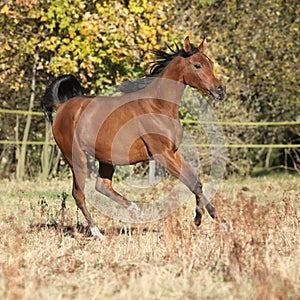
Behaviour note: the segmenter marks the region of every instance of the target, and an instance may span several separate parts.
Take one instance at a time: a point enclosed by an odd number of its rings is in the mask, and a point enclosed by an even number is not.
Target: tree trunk
[[[26,157],[27,143],[30,129],[32,116],[31,114],[33,107],[35,98],[36,90],[36,69],[38,57],[38,51],[37,51],[34,56],[34,61],[32,69],[31,91],[29,104],[27,117],[23,136],[22,141],[21,148],[19,154],[17,166],[16,178],[17,180],[21,180],[25,178],[25,171]]]

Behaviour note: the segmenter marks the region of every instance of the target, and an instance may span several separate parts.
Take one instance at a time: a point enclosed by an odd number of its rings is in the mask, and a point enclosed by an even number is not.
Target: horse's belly
[[[149,160],[150,158],[147,148],[144,143],[142,139],[138,138],[138,139],[130,143],[119,140],[115,140],[111,143],[106,144],[105,140],[97,144],[94,155],[100,162],[106,163],[114,165],[123,165],[134,164],[143,161]]]

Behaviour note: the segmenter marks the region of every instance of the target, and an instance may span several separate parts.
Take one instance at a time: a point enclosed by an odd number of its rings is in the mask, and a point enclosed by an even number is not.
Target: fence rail
[[[223,148],[221,147],[230,148],[283,148],[300,148],[300,144],[195,144],[195,146],[200,148],[203,147],[213,147],[217,148],[218,147]],[[7,145],[20,145],[24,144],[29,145],[43,145],[47,144],[48,145],[53,145],[57,144],[53,141],[54,142],[36,141],[25,141],[27,142],[20,141],[0,140],[0,144]]]
[[[225,121],[202,121],[182,120],[182,124],[190,124],[211,125],[216,124],[220,125],[241,126],[289,126],[300,125],[300,121],[292,121],[270,122],[247,122]],[[300,148],[300,144],[196,144],[197,147],[215,147],[238,148]],[[0,145],[19,145],[23,144],[32,145],[44,145],[46,144],[51,145],[55,145],[54,141],[45,142],[47,141],[28,141],[24,142],[22,141],[0,140]],[[45,115],[42,112],[32,111],[31,112],[22,110],[18,110],[0,109],[0,114],[14,114],[29,115],[29,114],[37,116],[41,116]]]
[[[248,121],[250,122],[225,121],[200,121],[186,120],[182,120],[182,123],[189,124],[194,124],[207,125],[205,124],[211,125],[215,124],[222,125],[242,126],[277,126],[296,125],[300,125],[300,121],[271,121],[273,122],[269,121],[254,122]]]
[[[32,111],[16,110],[4,109],[0,109],[0,113],[9,114],[13,114],[30,115],[35,115],[42,116],[45,114],[42,112]]]

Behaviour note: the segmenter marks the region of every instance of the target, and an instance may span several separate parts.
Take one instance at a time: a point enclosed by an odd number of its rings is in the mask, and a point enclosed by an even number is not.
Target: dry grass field
[[[229,230],[222,229],[205,214],[200,229],[195,229],[192,223],[194,212],[194,199],[192,195],[188,205],[179,209],[171,215],[157,222],[133,226],[123,224],[102,215],[96,209],[90,209],[105,235],[105,242],[100,242],[89,236],[84,227],[76,224],[86,225],[71,196],[65,197],[64,192],[70,194],[72,184],[69,180],[42,182],[28,182],[0,181],[0,299],[201,299],[300,299],[300,178],[289,176],[240,179],[231,179],[223,182],[213,202],[229,224]]]

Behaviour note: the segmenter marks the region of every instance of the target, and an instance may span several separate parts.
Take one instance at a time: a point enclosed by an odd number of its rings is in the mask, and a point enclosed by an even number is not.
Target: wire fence
[[[224,121],[203,121],[181,120],[182,124],[209,125],[217,124],[218,125],[243,126],[257,126],[255,127],[264,126],[287,126],[300,125],[300,121],[292,121],[270,122],[246,122]],[[300,144],[246,144],[207,144],[203,144],[196,144],[195,147],[215,147],[238,148],[282,148],[300,148]],[[29,141],[7,140],[0,140],[0,145],[19,145],[23,144],[30,145],[55,145],[55,141],[47,141],[43,140],[35,141]],[[0,109],[0,114],[15,114],[40,116],[45,115],[41,112],[33,111],[16,110],[4,109]]]

